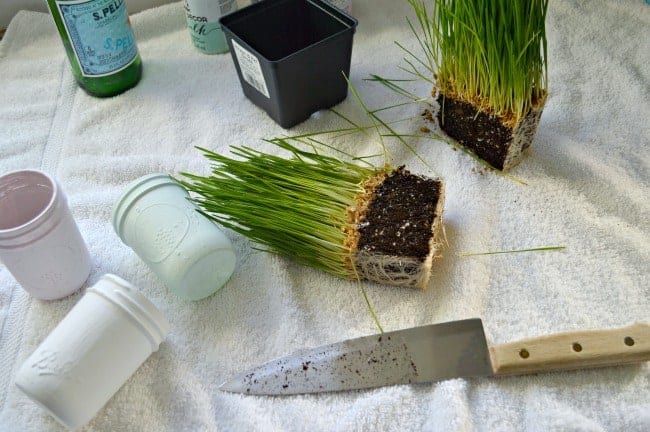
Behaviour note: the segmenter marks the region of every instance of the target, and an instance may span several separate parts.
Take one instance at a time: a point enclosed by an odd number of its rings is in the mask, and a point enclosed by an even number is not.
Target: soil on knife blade
[[[358,246],[359,251],[384,255],[409,257],[424,261],[430,251],[429,241],[432,235],[432,226],[435,216],[436,206],[440,196],[440,181],[411,174],[402,167],[388,176],[377,189],[366,214],[365,220],[358,229],[360,236]]]
[[[468,103],[449,98],[439,93],[437,101],[440,105],[440,109],[437,114],[437,119],[442,130],[449,136],[457,141],[494,167],[502,171],[512,136],[512,130],[501,123],[497,117],[477,111],[475,107]]]

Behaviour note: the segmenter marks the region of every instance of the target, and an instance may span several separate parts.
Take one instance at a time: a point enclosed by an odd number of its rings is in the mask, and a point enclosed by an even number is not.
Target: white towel
[[[59,178],[95,263],[86,288],[106,273],[115,273],[139,287],[167,316],[173,326],[169,337],[93,419],[86,431],[351,430],[650,431],[650,368],[649,364],[522,377],[467,379],[330,394],[275,398],[244,396],[220,392],[218,385],[235,373],[292,351],[377,332],[357,285],[252,249],[251,242],[228,230],[240,260],[233,277],[221,291],[200,302],[183,301],[170,292],[114,233],[110,223],[110,210],[127,183],[150,172],[207,172],[208,164],[193,146],[204,146],[227,154],[231,143],[276,151],[259,139],[343,126],[338,116],[324,110],[290,131],[283,130],[243,96],[230,55],[205,56],[192,47],[181,2],[135,14],[131,18],[145,69],[141,82],[133,89],[109,100],[90,97],[76,86],[52,19],[47,14],[21,13],[11,22],[0,49],[0,173],[20,168],[40,168]],[[434,138],[413,141],[429,168],[397,142],[385,141],[396,162],[418,173],[443,176],[447,187],[445,218],[448,245],[441,260],[436,261],[431,285],[424,291],[364,284],[385,331],[475,316],[483,318],[488,336],[495,344],[558,331],[619,326],[650,319],[650,213],[650,65],[650,7],[641,0],[616,1],[551,1],[548,16],[550,94],[532,150],[511,174],[528,185],[483,170],[473,159]],[[12,385],[17,368],[79,299],[84,290],[60,301],[43,302],[30,298],[0,265],[0,431],[62,430],[58,424]],[[353,84],[371,109],[393,105],[399,100],[381,85],[363,80],[371,74],[400,78],[403,53],[394,41],[416,47],[404,16],[410,15],[407,2],[354,0],[353,12],[360,22],[354,40],[351,74]],[[386,118],[414,117],[398,126],[402,132],[416,133],[423,125],[422,106],[406,106],[386,114]],[[336,140],[337,146],[357,154],[376,153],[379,140],[371,134]],[[457,253],[517,249],[550,245],[566,245],[563,251],[462,257]],[[352,94],[335,109],[361,122],[368,122]],[[423,97],[429,93],[428,83],[413,85]]]

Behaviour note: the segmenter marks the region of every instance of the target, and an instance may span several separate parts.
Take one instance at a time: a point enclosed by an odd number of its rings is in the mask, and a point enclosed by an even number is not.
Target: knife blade
[[[236,375],[219,387],[222,391],[260,395],[285,395],[352,390],[392,385],[422,383],[462,377],[497,376],[620,365],[650,360],[650,324],[637,323],[622,328],[565,332],[497,345],[488,345],[481,318],[463,320],[416,327],[352,339],[298,352],[269,362]]]

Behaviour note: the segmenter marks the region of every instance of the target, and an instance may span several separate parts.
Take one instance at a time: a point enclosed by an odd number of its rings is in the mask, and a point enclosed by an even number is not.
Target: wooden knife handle
[[[577,369],[609,366],[646,361],[650,360],[650,323],[637,323],[626,327],[615,329],[566,332],[523,340],[515,342],[491,346],[489,349],[495,375],[526,374],[548,371]]]

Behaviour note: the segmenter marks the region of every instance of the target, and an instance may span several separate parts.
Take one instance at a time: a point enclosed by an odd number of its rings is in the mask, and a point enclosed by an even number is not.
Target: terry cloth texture
[[[238,254],[237,270],[222,290],[199,302],[183,301],[170,292],[112,230],[110,211],[128,183],[151,172],[207,174],[208,165],[194,145],[229,154],[229,145],[244,145],[270,152],[278,151],[261,139],[344,127],[349,124],[333,112],[324,110],[287,132],[243,96],[230,54],[205,56],[192,47],[181,2],[133,14],[131,19],[144,67],[141,83],[124,94],[104,100],[88,96],[75,84],[53,21],[47,13],[19,12],[0,44],[0,173],[23,168],[42,169],[59,179],[94,261],[91,275],[81,291],[60,301],[38,301],[25,294],[4,266],[0,266],[0,431],[58,431],[62,427],[12,385],[18,367],[81,297],[85,289],[110,272],[133,283],[166,314],[173,327],[169,336],[84,429],[88,431],[292,431],[409,430],[464,431],[650,431],[650,368],[649,364],[518,377],[462,379],[349,392],[289,397],[250,397],[221,392],[217,386],[235,373],[297,350],[377,332],[358,285],[253,249],[255,245],[232,231],[226,231]],[[409,119],[393,124],[396,132],[427,137],[409,139],[420,158],[396,140],[384,136],[383,143],[394,163],[417,173],[442,177],[446,183],[445,224],[448,244],[426,291],[363,284],[385,331],[469,317],[482,317],[489,340],[496,344],[566,330],[616,327],[650,319],[650,37],[650,6],[641,0],[613,1],[551,1],[547,21],[549,60],[549,95],[535,142],[522,163],[505,176],[484,169],[477,161],[420,128],[437,129],[421,117],[427,104],[411,104],[380,112],[385,120]],[[416,51],[418,45],[404,17],[412,15],[407,2],[390,0],[355,0],[352,13],[360,20],[354,39],[350,82],[371,110],[405,101],[380,84],[365,79],[374,74],[401,79],[404,53],[394,41]],[[379,154],[382,142],[371,128],[367,133],[320,139],[354,155]],[[372,124],[351,93],[335,110],[361,125]],[[543,246],[566,246],[560,251],[468,256],[462,253],[512,250]],[[432,103],[430,83],[416,82],[409,87]]]

